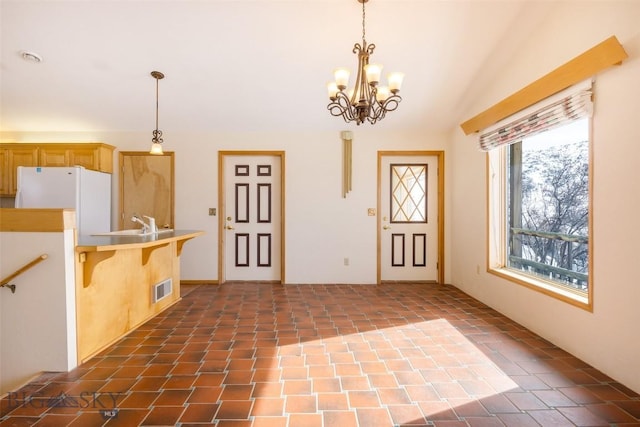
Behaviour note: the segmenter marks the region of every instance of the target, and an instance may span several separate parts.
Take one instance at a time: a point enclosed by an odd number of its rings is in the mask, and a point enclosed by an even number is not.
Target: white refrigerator
[[[111,231],[111,174],[89,170],[79,166],[69,167],[28,167],[18,166],[17,171],[17,190],[15,208],[71,208],[76,210],[76,222],[78,233],[86,235]]]

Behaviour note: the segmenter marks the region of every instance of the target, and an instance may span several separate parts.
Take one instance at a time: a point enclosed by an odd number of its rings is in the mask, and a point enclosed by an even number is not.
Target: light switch
[[[368,208],[367,211],[368,216],[375,216],[376,214],[376,209],[374,208]]]
[[[215,216],[217,212],[217,209],[215,208],[209,208],[209,216]]]

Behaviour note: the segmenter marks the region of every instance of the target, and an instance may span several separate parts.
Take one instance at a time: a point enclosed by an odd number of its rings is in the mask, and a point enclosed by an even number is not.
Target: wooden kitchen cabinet
[[[0,145],[0,196],[15,196],[17,188],[17,166],[56,166],[60,167],[71,166],[82,166],[88,169],[109,173],[113,173],[113,154],[115,147],[104,143],[6,143]]]
[[[113,151],[115,147],[100,143],[64,144],[59,144],[44,144],[40,145],[39,166],[82,166],[88,169],[111,173],[113,172]]]
[[[0,149],[0,195],[6,194],[10,192],[9,187],[10,187],[9,182],[9,177],[8,158],[7,149]]]
[[[69,166],[69,158],[68,153],[69,149],[62,147],[55,147],[41,147],[39,155],[39,162],[38,166],[60,167]]]
[[[6,147],[12,144],[0,144],[0,164],[2,167],[0,189],[0,196],[15,196],[17,189],[17,166],[38,166],[38,149],[37,147],[20,144],[20,147]]]

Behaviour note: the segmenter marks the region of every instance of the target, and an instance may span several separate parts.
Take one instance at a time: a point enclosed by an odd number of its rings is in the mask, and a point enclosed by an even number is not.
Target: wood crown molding
[[[581,54],[515,93],[460,125],[466,135],[480,131],[544,99],[596,74],[604,69],[614,65],[620,65],[624,59],[628,58],[628,55],[615,36],[612,36]]]

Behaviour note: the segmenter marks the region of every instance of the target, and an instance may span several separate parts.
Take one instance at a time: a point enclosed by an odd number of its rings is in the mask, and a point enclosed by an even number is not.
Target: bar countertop
[[[123,249],[146,248],[161,245],[175,241],[185,241],[204,234],[204,231],[196,230],[173,230],[171,231],[162,231],[158,234],[140,235],[79,235],[76,248],[76,252],[94,252],[109,251]]]

